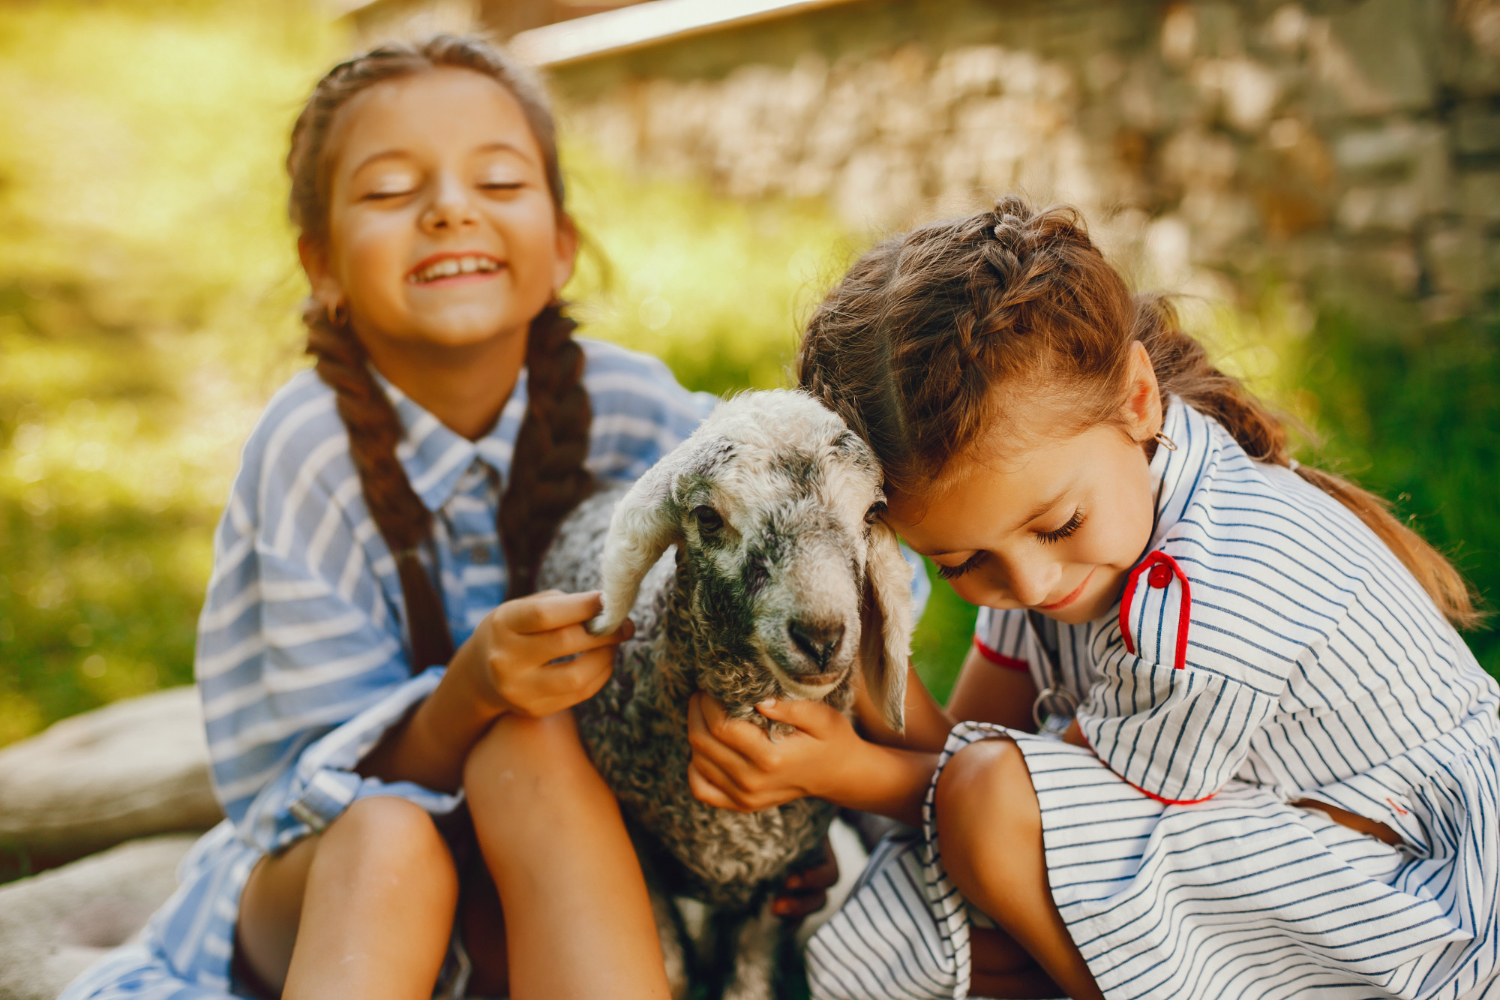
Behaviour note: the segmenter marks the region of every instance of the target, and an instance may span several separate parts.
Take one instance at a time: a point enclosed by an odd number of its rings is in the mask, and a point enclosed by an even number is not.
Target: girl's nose
[[[430,231],[458,229],[477,223],[478,214],[466,186],[454,176],[444,175],[437,178],[433,199],[422,215],[421,224]]]
[[[1037,607],[1047,603],[1059,575],[1058,567],[1054,564],[1024,559],[1007,559],[1005,569],[1008,577],[1012,598],[1028,607]]]

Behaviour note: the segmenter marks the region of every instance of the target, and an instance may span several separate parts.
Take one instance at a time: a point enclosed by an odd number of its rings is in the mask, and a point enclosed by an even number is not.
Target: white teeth
[[[408,279],[413,283],[423,283],[446,277],[479,272],[492,272],[499,269],[499,265],[491,258],[471,255],[455,258],[447,258],[437,262],[415,273]]]

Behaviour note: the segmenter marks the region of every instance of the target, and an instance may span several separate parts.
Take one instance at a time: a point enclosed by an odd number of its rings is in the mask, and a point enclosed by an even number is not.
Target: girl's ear
[[[300,261],[311,285],[312,297],[327,310],[332,310],[344,301],[344,291],[341,284],[332,272],[324,243],[303,234],[297,242]]]
[[[1143,443],[1152,439],[1161,429],[1163,421],[1163,409],[1159,386],[1150,357],[1143,343],[1137,341],[1131,344],[1127,375],[1127,391],[1120,415],[1126,431],[1133,440]]]
[[[563,288],[571,278],[574,270],[580,242],[579,232],[573,219],[565,213],[558,213],[557,232],[555,244],[555,252],[556,256],[553,287],[554,299],[560,295]]]

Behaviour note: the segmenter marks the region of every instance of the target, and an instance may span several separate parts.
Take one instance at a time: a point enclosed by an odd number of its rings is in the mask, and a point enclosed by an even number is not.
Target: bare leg
[[[241,901],[237,946],[243,959],[267,987],[289,1000],[345,995],[371,1000],[427,1000],[447,950],[457,896],[457,879],[449,850],[429,816],[419,806],[395,797],[374,797],[356,802],[319,836],[307,838],[279,856],[264,859],[252,874]]]
[[[669,1000],[669,990],[650,900],[638,859],[626,833],[617,802],[582,750],[570,711],[540,719],[503,716],[469,754],[463,784],[480,845],[502,901],[509,959],[510,997],[520,1000],[611,997],[620,1000]]]
[[[1075,1000],[1099,1000],[1103,998],[1053,902],[1044,857],[1040,809],[1021,750],[1010,740],[985,740],[961,749],[946,765],[939,780],[936,798],[939,842],[946,871],[962,894],[998,923]]]

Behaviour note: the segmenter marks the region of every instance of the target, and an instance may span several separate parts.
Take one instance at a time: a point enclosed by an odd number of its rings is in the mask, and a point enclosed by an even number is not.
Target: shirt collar
[[[503,485],[507,478],[516,440],[527,405],[527,371],[522,369],[512,392],[494,426],[477,441],[471,441],[450,429],[372,367],[371,371],[395,408],[403,428],[403,436],[396,449],[397,456],[413,489],[428,509],[435,513],[449,501],[464,473],[476,459],[495,469]]]
[[[1208,474],[1211,465],[1220,448],[1210,420],[1174,395],[1169,398],[1160,434],[1176,446],[1175,450],[1159,441],[1150,468],[1156,492],[1155,525],[1148,551],[1159,548],[1168,532],[1183,518]]]

